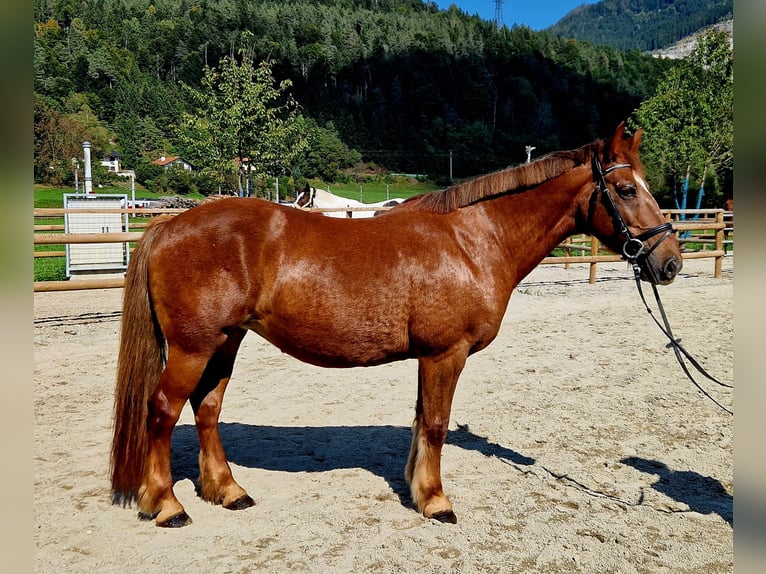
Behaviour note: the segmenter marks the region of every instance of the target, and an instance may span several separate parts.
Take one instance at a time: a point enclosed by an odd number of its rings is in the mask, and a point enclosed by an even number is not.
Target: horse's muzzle
[[[675,255],[669,255],[664,261],[656,262],[654,257],[651,256],[640,262],[639,266],[641,271],[641,279],[657,285],[666,285],[672,283],[675,278],[681,270],[683,266],[682,259]]]

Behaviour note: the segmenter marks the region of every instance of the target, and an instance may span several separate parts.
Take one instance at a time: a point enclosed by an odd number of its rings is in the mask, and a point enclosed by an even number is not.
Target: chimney
[[[84,140],[83,144],[84,163],[85,165],[84,170],[84,190],[86,195],[92,194],[92,182],[91,159],[91,146],[90,142]]]

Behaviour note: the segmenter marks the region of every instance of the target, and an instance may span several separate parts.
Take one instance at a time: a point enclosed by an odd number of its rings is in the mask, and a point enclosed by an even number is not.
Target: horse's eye
[[[635,197],[637,194],[636,187],[632,184],[624,184],[616,186],[616,190],[618,194],[622,197],[626,198],[631,197]]]

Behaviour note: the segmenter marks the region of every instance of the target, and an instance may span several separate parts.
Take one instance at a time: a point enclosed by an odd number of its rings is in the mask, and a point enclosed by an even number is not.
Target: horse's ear
[[[643,133],[643,129],[639,127],[631,137],[626,138],[625,133],[626,124],[623,120],[618,126],[609,144],[608,152],[608,158],[616,158],[618,149],[627,147],[630,152],[637,154]]]

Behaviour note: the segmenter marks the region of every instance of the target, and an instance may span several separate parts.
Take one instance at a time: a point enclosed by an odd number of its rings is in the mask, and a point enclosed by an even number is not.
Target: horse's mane
[[[574,150],[553,152],[534,161],[480,176],[442,190],[435,191],[411,198],[405,202],[417,209],[438,213],[447,213],[456,209],[490,198],[539,185],[571,169],[590,162],[594,154],[599,152],[603,146],[601,139]]]

